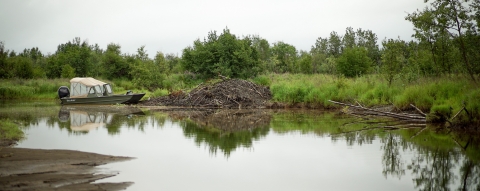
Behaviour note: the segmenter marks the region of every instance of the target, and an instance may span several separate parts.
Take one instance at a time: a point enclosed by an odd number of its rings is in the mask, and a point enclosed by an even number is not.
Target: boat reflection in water
[[[88,132],[88,131],[103,127],[107,128],[109,132],[118,132],[120,127],[122,123],[132,118],[132,116],[143,116],[146,114],[141,110],[134,107],[120,107],[106,106],[102,107],[94,106],[62,106],[59,112],[58,117],[60,122],[70,124],[69,131],[78,132]]]

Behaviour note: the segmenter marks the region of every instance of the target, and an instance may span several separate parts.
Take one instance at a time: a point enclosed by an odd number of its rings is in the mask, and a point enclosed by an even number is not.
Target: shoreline
[[[0,190],[48,190],[52,189],[71,190],[124,190],[133,184],[133,182],[107,183],[93,183],[97,180],[111,177],[120,173],[103,174],[95,167],[109,163],[127,161],[135,158],[129,157],[112,156],[86,152],[67,150],[55,150],[33,149],[9,147],[4,147],[0,149]]]

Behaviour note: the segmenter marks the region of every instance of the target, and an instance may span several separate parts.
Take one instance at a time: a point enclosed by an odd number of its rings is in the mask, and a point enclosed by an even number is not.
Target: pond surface
[[[27,138],[17,145],[21,148],[58,149],[76,150],[109,155],[136,157],[134,160],[99,166],[100,170],[120,174],[97,182],[135,182],[127,190],[463,190],[480,190],[480,151],[477,138],[454,134],[443,128],[409,124],[403,125],[395,121],[372,119],[362,119],[329,111],[307,110],[162,110],[116,106],[62,107],[54,103],[33,102],[32,103],[0,105],[0,118],[9,118],[23,123]]]

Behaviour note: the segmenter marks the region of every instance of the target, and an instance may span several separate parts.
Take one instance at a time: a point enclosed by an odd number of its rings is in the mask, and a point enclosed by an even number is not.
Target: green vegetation
[[[19,125],[15,123],[10,120],[6,119],[0,119],[0,140],[17,141],[24,137],[24,133],[23,132],[19,127]]]
[[[411,108],[410,104],[413,104],[425,112],[436,114],[449,118],[458,111],[465,107],[469,113],[469,120],[475,121],[479,120],[480,111],[479,107],[480,103],[479,95],[480,91],[474,83],[467,79],[455,76],[442,78],[438,77],[424,78],[409,82],[404,82],[400,81],[389,85],[389,82],[379,75],[367,75],[362,77],[352,78],[340,78],[330,75],[307,75],[299,74],[293,75],[279,74],[271,74],[257,77],[255,81],[261,81],[261,79],[272,79],[271,89],[273,96],[273,101],[289,103],[306,103],[312,107],[317,106],[328,107],[332,105],[327,100],[355,103],[357,101],[367,106],[382,105],[387,105],[392,104],[401,109],[407,109]]]
[[[36,46],[19,53],[6,49],[4,44],[0,39],[0,99],[19,98],[55,98],[58,85],[67,85],[65,80],[74,76],[88,76],[113,82],[116,93],[122,93],[128,90],[148,92],[146,98],[164,95],[174,91],[190,89],[206,81],[218,78],[219,75],[235,78],[249,79],[263,85],[270,85],[275,101],[290,103],[304,103],[314,106],[330,107],[328,100],[351,102],[358,101],[369,106],[392,103],[400,109],[407,109],[411,103],[427,112],[448,118],[465,106],[468,112],[457,119],[478,121],[480,109],[479,97],[480,53],[480,2],[469,0],[428,0],[425,9],[406,14],[405,19],[413,23],[414,28],[413,35],[415,40],[407,41],[400,39],[382,39],[380,48],[377,35],[373,31],[348,27],[343,35],[333,30],[328,37],[319,37],[309,51],[301,50],[286,42],[279,41],[271,43],[257,35],[249,35],[242,37],[232,34],[227,27],[219,36],[216,31],[209,32],[203,40],[193,39],[193,44],[183,49],[181,56],[157,52],[151,58],[142,45],[134,54],[122,53],[120,44],[110,43],[104,50],[97,44],[90,44],[77,37],[70,41],[59,45],[55,53],[45,55]]]
[[[54,99],[57,91],[60,86],[69,86],[69,79],[20,79],[0,79],[0,98],[3,99]]]

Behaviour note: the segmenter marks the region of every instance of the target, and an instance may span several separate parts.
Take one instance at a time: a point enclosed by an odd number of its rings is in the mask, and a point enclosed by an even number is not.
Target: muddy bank
[[[82,152],[78,151],[60,150],[27,149],[23,148],[1,148],[0,153],[0,190],[123,190],[130,186],[133,182],[111,183],[98,183],[100,184],[91,183],[97,180],[115,176],[119,172],[109,173],[102,173],[95,167],[101,165],[113,162],[118,162],[133,159],[129,157],[121,157]]]

